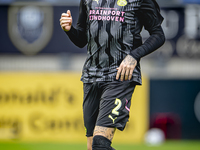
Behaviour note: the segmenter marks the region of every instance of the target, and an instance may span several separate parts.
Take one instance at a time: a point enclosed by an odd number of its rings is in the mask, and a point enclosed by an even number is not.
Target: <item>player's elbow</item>
[[[159,47],[163,45],[164,44],[166,39],[165,36],[164,32],[161,27],[159,28],[158,29],[153,31],[151,34],[151,36],[155,37],[155,38],[159,44]]]
[[[155,30],[152,30],[150,34],[153,35],[155,35],[159,41],[159,42],[162,46],[164,44],[166,39],[165,36],[164,32],[161,26],[160,26],[156,28],[153,29]]]
[[[75,43],[76,46],[80,48],[82,48],[86,46],[87,45],[86,41],[85,43]]]
[[[87,36],[84,35],[86,34],[80,34],[79,39],[77,39],[75,45],[79,47],[80,48],[82,48],[86,46],[88,42],[87,40]]]

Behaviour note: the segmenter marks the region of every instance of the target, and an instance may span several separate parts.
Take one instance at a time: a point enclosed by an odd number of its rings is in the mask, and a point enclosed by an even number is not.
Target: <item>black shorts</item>
[[[128,122],[131,102],[131,98],[135,87],[136,86],[135,82],[131,81],[114,81],[112,82],[102,82],[88,83],[84,83],[84,98],[83,107],[84,123],[86,130],[86,136],[88,137],[93,136],[93,131],[95,126],[111,127],[116,128],[122,131],[125,127],[127,120]]]

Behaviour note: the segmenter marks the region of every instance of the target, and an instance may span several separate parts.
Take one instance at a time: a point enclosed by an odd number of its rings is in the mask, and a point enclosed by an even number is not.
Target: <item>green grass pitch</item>
[[[86,148],[86,144],[74,143],[76,144],[62,143],[39,143],[32,143],[14,142],[0,142],[0,150],[87,150]],[[113,144],[113,147],[117,150],[200,150],[200,141],[168,141],[158,146],[149,146],[145,144]]]

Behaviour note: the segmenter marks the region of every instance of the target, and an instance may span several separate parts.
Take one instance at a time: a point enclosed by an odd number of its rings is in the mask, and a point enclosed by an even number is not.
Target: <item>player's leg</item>
[[[83,109],[84,125],[86,130],[87,142],[87,148],[88,150],[92,150],[93,133],[96,122],[97,117],[98,115],[99,109],[100,93],[96,91],[96,88],[99,86],[96,84],[90,83],[92,84],[84,84],[84,94]]]
[[[92,150],[92,148],[93,136],[89,136],[91,137],[87,137],[87,150]]]
[[[94,131],[93,136],[100,135],[105,137],[111,141],[112,141],[116,128],[112,128],[99,126],[95,126],[95,127]]]
[[[93,136],[94,135],[93,139],[92,150],[113,150],[115,149],[111,147],[112,140],[115,132],[115,128],[111,128],[99,126],[95,126],[94,132]]]
[[[99,108],[99,112],[94,132],[93,143],[92,148],[93,146],[93,150],[108,150],[112,149],[111,144],[112,139],[114,135],[115,128],[116,128],[122,131],[125,127],[127,120],[128,122],[131,102],[131,98],[135,87],[135,83],[134,82],[126,81],[123,82],[119,81],[112,81],[114,82],[110,82],[102,84],[103,90],[102,94]]]

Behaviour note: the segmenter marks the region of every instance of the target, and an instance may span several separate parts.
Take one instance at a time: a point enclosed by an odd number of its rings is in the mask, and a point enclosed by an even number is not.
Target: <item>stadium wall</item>
[[[18,73],[0,73],[0,140],[10,140],[31,141],[52,141],[75,142],[82,142],[86,140],[85,133],[85,129],[83,124],[82,107],[83,95],[82,88],[82,83],[80,80],[80,74],[67,72],[59,73]],[[136,88],[136,91],[132,99],[131,112],[130,114],[131,118],[124,132],[117,131],[115,141],[124,143],[142,142],[144,135],[148,128],[148,83],[148,79],[144,78],[144,86]]]

